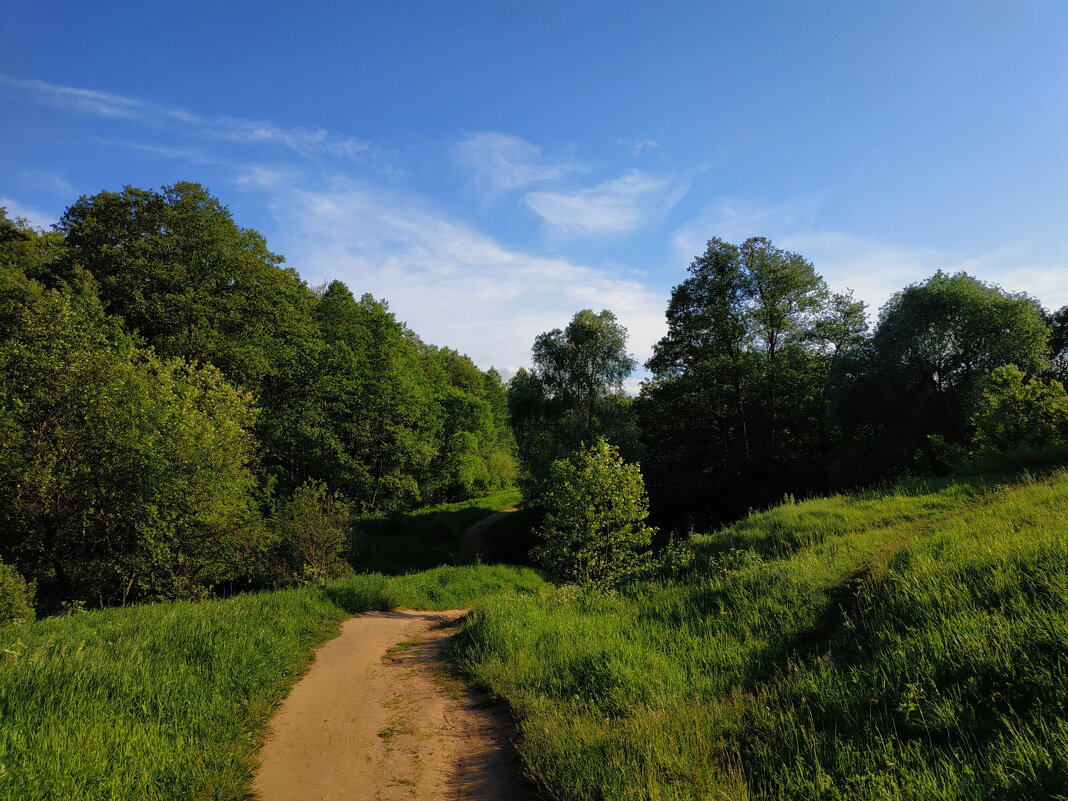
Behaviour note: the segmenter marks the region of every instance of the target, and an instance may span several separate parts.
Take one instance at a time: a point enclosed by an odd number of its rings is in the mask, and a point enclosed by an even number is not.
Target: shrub
[[[339,495],[330,492],[325,484],[310,479],[296,489],[291,499],[282,505],[275,516],[281,583],[320,583],[343,576],[352,571],[345,557],[351,552],[351,509]]]
[[[581,583],[612,583],[640,568],[655,531],[644,523],[648,513],[648,501],[639,465],[625,463],[616,448],[602,438],[592,446],[573,455],[572,459],[553,462],[542,501],[546,514],[539,532],[545,543],[534,551],[535,558],[549,570],[562,578]]]
[[[976,450],[984,456],[993,452],[1004,452],[1018,446],[1059,446],[1068,438],[1068,397],[1063,386],[1057,381],[1046,382],[1036,378],[1026,381],[1023,372],[1013,364],[994,369],[982,382],[980,397],[972,421]]]
[[[32,584],[28,584],[22,576],[10,565],[0,563],[0,626],[25,622],[35,620],[33,601],[34,589]]]

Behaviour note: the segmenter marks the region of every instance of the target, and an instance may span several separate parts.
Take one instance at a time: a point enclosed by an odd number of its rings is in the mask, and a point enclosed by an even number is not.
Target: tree
[[[846,434],[847,442],[836,468],[839,484],[867,483],[913,467],[914,453],[921,451],[928,462],[937,463],[936,455],[929,452],[930,435],[938,435],[951,445],[966,445],[971,432],[970,415],[985,377],[1001,365],[1016,364],[1027,377],[1039,374],[1047,368],[1049,330],[1037,301],[1023,294],[1011,294],[962,272],[951,275],[940,271],[926,281],[909,286],[894,295],[882,309],[878,325],[869,343],[855,357],[844,373],[849,375],[836,404],[835,418]]]
[[[1050,375],[1063,384],[1068,382],[1068,305],[1049,315],[1047,319],[1050,329],[1050,350],[1051,358]]]
[[[829,437],[824,425],[829,378],[835,363],[862,340],[865,326],[863,306],[847,295],[832,295],[809,261],[797,254],[776,248],[765,238],[751,238],[738,247],[715,237],[689,267],[690,277],[673,289],[667,312],[668,334],[657,343],[647,366],[654,376],[643,388],[639,401],[639,415],[649,457],[647,463],[658,509],[670,507],[709,523],[793,491],[820,488]]]
[[[352,572],[345,557],[352,551],[351,520],[351,509],[341,496],[329,491],[325,484],[311,480],[298,487],[290,498],[281,505],[274,517],[273,523],[276,530],[278,559],[282,583],[322,583]]]
[[[555,462],[549,474],[542,500],[546,515],[538,532],[545,543],[535,550],[535,558],[554,574],[571,581],[602,584],[618,581],[639,566],[655,531],[644,523],[648,513],[648,503],[639,465],[625,463],[617,449],[602,438],[569,459]]]
[[[265,238],[257,231],[237,226],[226,208],[200,184],[180,182],[159,192],[131,187],[81,198],[68,209],[56,227],[66,235],[66,251],[55,277],[62,279],[77,265],[94,275],[107,311],[119,315],[130,329],[137,332],[162,356],[214,363],[232,383],[257,393],[282,362],[292,361],[311,328],[310,311],[315,298],[293,269],[282,268],[283,258],[267,249]]]
[[[151,350],[142,350],[101,307],[91,278],[76,272],[66,290],[51,290],[10,271],[0,271],[0,320],[5,321],[0,335],[0,556],[37,584],[49,601],[81,600],[101,604],[120,603],[137,598],[201,596],[217,583],[240,577],[263,543],[251,494],[256,483],[249,467],[253,454],[251,398],[228,385],[216,368],[156,356]]]
[[[585,309],[576,313],[566,329],[554,329],[537,336],[532,349],[533,369],[519,371],[509,384],[508,401],[526,481],[525,494],[535,498],[552,461],[603,435],[617,445],[632,452],[636,443],[627,436],[630,431],[630,406],[622,391],[623,382],[634,370],[636,362],[626,350],[627,332],[609,309],[598,313]]]

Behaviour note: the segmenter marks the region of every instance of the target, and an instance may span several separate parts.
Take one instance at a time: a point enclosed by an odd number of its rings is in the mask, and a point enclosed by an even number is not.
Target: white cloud
[[[465,138],[453,148],[453,157],[457,164],[472,171],[476,188],[486,199],[491,200],[506,192],[524,187],[534,183],[562,178],[570,174],[585,171],[585,166],[573,159],[567,158],[550,159],[543,155],[540,148],[519,137],[492,131],[484,131]]]
[[[22,171],[23,178],[29,185],[46,190],[51,193],[70,200],[75,193],[73,185],[57,173],[44,170],[27,169]]]
[[[57,85],[37,80],[22,80],[0,75],[0,85],[30,94],[39,100],[62,107],[101,117],[126,119],[148,125],[166,124],[173,127],[176,123],[187,132],[202,138],[224,140],[238,143],[271,144],[286,148],[302,155],[323,155],[341,157],[359,161],[380,160],[389,157],[381,149],[366,141],[313,128],[279,126],[269,122],[231,117],[205,117],[181,109],[102,91]]]
[[[568,235],[593,235],[624,232],[634,229],[651,219],[660,218],[675,205],[688,190],[689,184],[636,171],[631,171],[620,178],[604,182],[594,187],[568,193],[543,191],[529,192],[523,200],[545,221],[550,233]]]
[[[617,139],[616,144],[620,146],[628,148],[634,155],[639,155],[647,151],[660,148],[660,143],[650,138],[639,137],[631,139]]]
[[[601,269],[514,251],[416,199],[338,180],[327,190],[307,190],[268,182],[263,188],[272,196],[272,209],[283,229],[282,247],[288,259],[312,284],[341,278],[357,295],[367,292],[389,301],[391,309],[427,341],[465,351],[482,367],[496,366],[506,377],[529,362],[531,344],[537,334],[565,324],[581,308],[611,309],[629,330],[631,347],[641,361],[647,359],[652,345],[665,331],[663,311],[667,299],[637,280],[623,278]]]
[[[0,206],[5,208],[8,219],[23,218],[29,221],[32,226],[40,229],[49,230],[51,225],[59,219],[58,215],[29,206],[7,197],[0,197]]]

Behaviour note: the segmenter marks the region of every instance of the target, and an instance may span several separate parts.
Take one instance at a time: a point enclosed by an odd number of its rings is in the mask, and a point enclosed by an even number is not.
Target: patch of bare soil
[[[526,795],[511,742],[515,733],[506,710],[464,687],[442,656],[466,609],[441,612],[400,611],[367,613],[344,622],[340,635],[320,648],[308,674],[296,684],[275,718],[262,751],[254,788],[261,801],[352,801],[523,799]]]

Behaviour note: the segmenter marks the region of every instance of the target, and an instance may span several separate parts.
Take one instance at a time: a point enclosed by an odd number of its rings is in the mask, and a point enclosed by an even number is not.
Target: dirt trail
[[[441,612],[400,611],[367,613],[344,622],[339,636],[321,647],[308,674],[295,685],[272,724],[254,786],[261,801],[376,801],[448,799],[524,799],[518,762],[511,747],[512,727],[505,710],[470,692],[449,671],[441,653],[466,610]]]
[[[457,559],[458,563],[462,564],[472,562],[482,551],[484,546],[483,539],[483,531],[518,510],[517,508],[510,508],[493,513],[471,525],[463,533]]]

